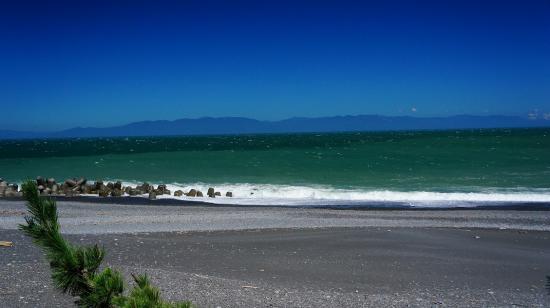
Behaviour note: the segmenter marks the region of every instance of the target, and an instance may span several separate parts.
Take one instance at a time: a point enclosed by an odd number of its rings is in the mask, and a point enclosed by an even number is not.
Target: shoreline
[[[462,206],[458,205],[452,207],[444,206],[411,206],[408,202],[390,201],[376,201],[359,203],[341,204],[320,204],[298,204],[300,203],[290,205],[266,204],[215,203],[199,200],[193,200],[165,197],[152,200],[144,196],[137,196],[103,197],[84,195],[73,196],[69,197],[61,195],[58,196],[50,195],[52,199],[63,202],[73,202],[101,204],[139,205],[158,206],[190,206],[252,208],[285,208],[308,209],[348,210],[363,211],[375,210],[382,211],[392,211],[396,210],[403,211],[467,211],[488,210],[535,211],[550,211],[550,202],[493,202],[489,201],[472,204]],[[23,197],[1,197],[0,201],[17,202],[25,201]],[[468,202],[461,203],[468,204]]]
[[[347,189],[317,186],[303,186],[241,183],[210,185],[204,183],[186,184],[154,184],[117,181],[115,182],[89,181],[85,178],[72,178],[58,184],[54,178],[45,179],[39,176],[34,181],[41,196],[70,201],[119,203],[126,204],[197,205],[245,207],[285,207],[363,210],[404,209],[455,209],[460,210],[468,208],[479,209],[542,210],[550,210],[550,189],[532,189],[520,188],[509,190],[461,191],[440,192],[436,191],[404,191]],[[0,197],[17,200],[22,196],[21,183],[10,183],[0,178]],[[154,200],[160,199],[164,201],[149,202],[143,199]],[[95,199],[105,199],[105,201],[99,201]]]

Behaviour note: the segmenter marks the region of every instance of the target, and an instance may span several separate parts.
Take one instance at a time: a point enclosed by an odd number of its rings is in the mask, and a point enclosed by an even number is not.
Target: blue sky
[[[530,111],[550,112],[550,1],[394,1],[227,1],[3,1],[0,6],[0,129],[33,130],[53,130],[77,126],[107,126],[143,120],[189,118],[208,116],[241,116],[270,120],[299,116],[320,116],[358,114],[437,116],[460,114],[498,114],[526,116]]]

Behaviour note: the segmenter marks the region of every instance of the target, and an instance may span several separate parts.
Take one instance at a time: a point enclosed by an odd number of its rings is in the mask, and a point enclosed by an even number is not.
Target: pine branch
[[[191,308],[192,304],[189,302],[185,302],[173,304],[163,301],[160,297],[160,292],[157,288],[152,286],[146,274],[144,275],[132,275],[136,284],[136,285],[128,297],[122,297],[115,300],[115,301],[119,307],[128,308],[145,307],[168,308]]]
[[[107,268],[100,273],[96,275],[91,279],[90,284],[94,292],[87,293],[81,297],[77,304],[82,307],[111,307],[113,300],[121,295],[124,290],[124,282],[120,273]]]
[[[119,272],[106,267],[102,272],[97,273],[105,255],[104,249],[97,246],[78,247],[72,245],[64,239],[60,232],[56,204],[54,200],[40,196],[35,182],[29,181],[22,186],[24,196],[27,201],[29,215],[25,217],[26,223],[19,225],[20,230],[33,239],[34,243],[43,249],[52,271],[52,277],[55,287],[65,293],[78,297],[76,304],[82,307],[94,307],[157,308],[188,308],[193,306],[188,302],[174,304],[163,301],[160,297],[160,291],[151,285],[146,275],[134,276],[136,285],[128,296],[124,296],[124,280]]]
[[[59,231],[59,227],[56,204],[53,200],[40,197],[35,182],[28,182],[23,185],[23,193],[28,202],[29,216],[25,217],[27,225],[20,225],[20,229],[27,235],[32,238],[35,243],[44,250],[46,257],[50,264],[52,271],[52,278],[56,287],[67,293],[76,296],[90,292],[91,290],[87,280],[88,276],[94,274],[103,258],[104,252],[96,246],[95,247],[75,248],[62,237]]]

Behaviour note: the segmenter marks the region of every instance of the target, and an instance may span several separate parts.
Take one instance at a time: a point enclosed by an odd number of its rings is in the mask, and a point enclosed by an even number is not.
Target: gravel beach
[[[125,274],[147,272],[170,300],[190,299],[199,307],[315,307],[320,306],[359,307],[550,307],[550,297],[544,288],[545,276],[550,274],[550,211],[465,210],[445,211],[415,210],[369,211],[285,208],[142,205],[63,201],[58,204],[63,233],[74,243],[99,243],[107,249],[106,263],[122,270]],[[14,247],[0,247],[0,265],[3,269],[0,281],[0,307],[43,307],[70,306],[73,299],[52,290],[48,267],[40,251],[15,228],[23,221],[25,210],[24,202],[0,200],[0,240],[13,241]]]

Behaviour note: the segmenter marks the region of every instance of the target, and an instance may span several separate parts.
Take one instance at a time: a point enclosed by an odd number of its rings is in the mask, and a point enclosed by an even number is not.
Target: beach
[[[0,214],[0,307],[214,308],[253,307],[550,307],[550,1],[307,1],[60,1],[4,1],[0,13],[3,32],[0,53]]]
[[[343,210],[300,208],[214,206],[201,204],[175,204],[165,200],[155,200],[139,205],[96,198],[92,203],[83,198],[57,202],[63,232],[71,242],[78,244],[99,243],[107,249],[106,264],[122,270],[128,278],[130,273],[147,272],[169,300],[189,299],[200,307],[313,307],[318,306],[369,307],[446,307],[469,306],[496,307],[545,307],[550,305],[550,298],[544,288],[545,276],[550,274],[550,211],[508,210]],[[0,288],[3,300],[11,307],[45,307],[70,305],[72,299],[53,290],[48,268],[40,251],[15,228],[22,222],[26,209],[22,201],[0,200],[0,240],[13,241],[14,246],[0,249],[3,277]]]

